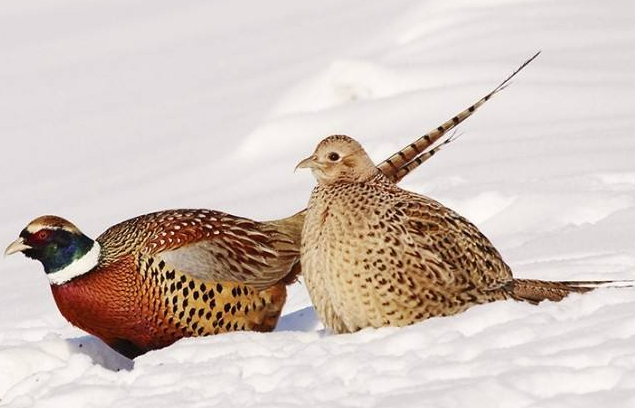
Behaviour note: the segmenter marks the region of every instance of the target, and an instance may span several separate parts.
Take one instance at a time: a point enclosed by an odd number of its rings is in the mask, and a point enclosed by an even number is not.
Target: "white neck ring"
[[[101,250],[99,243],[94,241],[92,248],[80,258],[75,260],[70,264],[58,271],[52,273],[48,273],[47,276],[51,284],[56,285],[60,285],[65,283],[76,277],[80,276],[90,271],[98,264]]]

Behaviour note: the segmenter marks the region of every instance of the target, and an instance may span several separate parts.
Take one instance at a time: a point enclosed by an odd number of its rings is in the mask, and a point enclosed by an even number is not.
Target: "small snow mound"
[[[488,191],[467,199],[461,200],[451,199],[443,200],[445,205],[456,210],[462,215],[476,224],[482,223],[496,216],[512,205],[516,200],[517,196],[507,196],[499,192],[493,191]]]
[[[622,210],[632,207],[634,201],[633,197],[626,195],[620,195],[608,196],[604,194],[592,192],[576,193],[565,192],[561,193],[551,192],[532,192],[521,195],[498,213],[496,218],[491,220],[486,227],[495,234],[504,234],[508,235],[522,233],[529,237],[538,233],[551,232],[596,223]],[[461,207],[461,202],[456,207],[460,213],[467,214],[466,209]]]
[[[632,191],[635,187],[635,172],[606,172],[608,173],[597,174],[597,178],[598,178],[600,182],[609,187],[615,191]]]
[[[349,60],[334,61],[323,73],[299,84],[273,108],[272,114],[276,116],[319,111],[358,101],[383,98],[410,91],[416,90],[427,84],[426,75],[420,71],[402,69],[398,70],[363,61]]]

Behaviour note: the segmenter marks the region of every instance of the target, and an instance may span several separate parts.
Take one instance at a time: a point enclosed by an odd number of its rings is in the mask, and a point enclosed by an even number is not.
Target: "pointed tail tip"
[[[593,289],[606,288],[624,288],[635,287],[635,280],[618,280],[610,281],[606,281],[583,281],[575,282],[577,281],[566,282],[566,284],[573,287]]]
[[[526,65],[530,63],[535,59],[541,54],[542,50],[538,50],[531,58],[529,58],[525,64]]]

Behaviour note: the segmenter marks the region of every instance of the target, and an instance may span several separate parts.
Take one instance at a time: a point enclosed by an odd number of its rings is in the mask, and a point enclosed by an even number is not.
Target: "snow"
[[[10,243],[31,218],[51,212],[68,218],[93,237],[120,220],[162,208],[209,207],[260,220],[288,216],[305,205],[314,181],[308,172],[293,174],[294,166],[328,133],[346,133],[359,139],[377,162],[477,100],[538,49],[544,52],[505,90],[459,128],[462,136],[403,182],[404,187],[432,196],[472,219],[492,239],[518,277],[556,280],[635,278],[635,110],[631,99],[635,89],[635,6],[629,2],[526,0],[451,1],[432,0],[295,2],[290,0],[220,2],[34,0],[0,5],[0,79],[0,174],[0,242]],[[558,407],[635,406],[635,289],[605,289],[538,306],[512,302],[481,305],[456,316],[425,321],[412,327],[367,330],[347,336],[324,333],[301,283],[294,285],[276,333],[237,333],[182,341],[131,361],[116,354],[98,340],[70,326],[57,311],[40,265],[16,255],[0,262],[0,405],[11,407],[201,407],[206,406],[319,407]]]

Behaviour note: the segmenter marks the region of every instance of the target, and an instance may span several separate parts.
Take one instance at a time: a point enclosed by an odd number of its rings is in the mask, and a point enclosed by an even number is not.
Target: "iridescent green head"
[[[7,247],[5,255],[21,252],[28,257],[40,261],[51,283],[56,284],[62,284],[93,269],[98,263],[100,250],[99,244],[85,235],[76,227],[65,219],[54,216],[41,216],[30,222],[21,233],[19,238]]]

